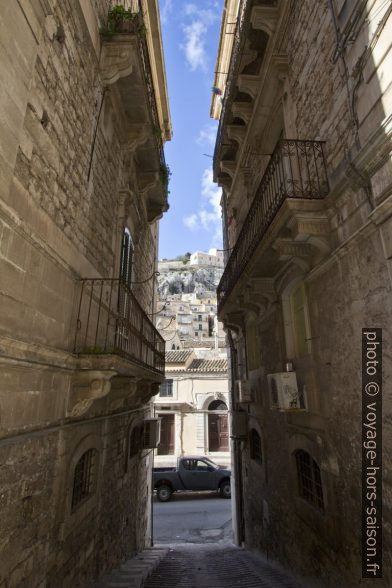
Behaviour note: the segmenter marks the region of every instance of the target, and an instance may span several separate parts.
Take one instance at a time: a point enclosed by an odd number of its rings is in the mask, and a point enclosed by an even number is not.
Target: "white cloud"
[[[190,229],[192,230],[196,230],[197,228],[198,215],[194,213],[188,216],[183,219],[184,224]]]
[[[201,9],[200,6],[193,3],[186,3],[183,13],[186,19],[192,19],[188,25],[184,23],[182,27],[184,34],[184,41],[179,47],[184,51],[186,59],[192,71],[194,71],[199,68],[205,71],[207,70],[208,57],[206,49],[206,38],[208,29],[219,17],[219,13],[214,4],[210,5],[216,9],[209,8]]]
[[[211,247],[221,246],[222,240],[221,211],[220,205],[221,195],[221,189],[214,184],[213,179],[213,170],[209,168],[204,170],[201,181],[201,201],[199,210],[183,219],[184,224],[191,230],[195,232],[201,230],[211,233],[212,237]]]
[[[163,23],[167,23],[170,15],[172,13],[173,7],[173,0],[163,0],[161,12],[161,20]]]
[[[202,70],[206,70],[207,64],[207,55],[205,47],[205,38],[207,31],[207,27],[200,21],[194,21],[190,24],[183,27],[185,38],[185,43],[181,45],[181,49],[185,52],[186,59],[192,71],[195,71],[199,66]]]
[[[217,128],[216,124],[211,123],[211,124],[205,126],[200,130],[199,135],[196,140],[198,144],[206,145],[209,147],[214,147],[216,138]]]
[[[209,26],[215,22],[219,18],[219,14],[216,10],[208,9],[202,9],[194,4],[190,3],[185,5],[185,12],[186,16],[192,16],[196,17],[207,26]]]

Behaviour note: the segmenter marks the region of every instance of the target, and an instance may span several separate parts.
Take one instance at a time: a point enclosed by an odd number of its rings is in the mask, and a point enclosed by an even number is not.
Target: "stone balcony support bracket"
[[[243,122],[249,123],[251,119],[253,111],[253,104],[248,102],[240,102],[236,101],[238,102],[233,102],[231,108],[233,116],[240,118],[245,121]]]
[[[107,396],[111,390],[111,380],[116,372],[109,370],[84,370],[82,371],[77,371],[73,379],[71,390],[69,395],[68,408],[67,410],[68,416],[75,417],[81,416],[91,407],[95,400]]]
[[[100,69],[103,85],[113,85],[120,77],[125,77],[131,74],[136,64],[137,37],[129,35],[123,36],[118,35],[107,40],[103,39],[100,61]]]
[[[278,20],[278,11],[276,7],[272,6],[253,6],[251,14],[251,22],[254,29],[262,30],[267,33],[270,37],[274,34]]]
[[[240,74],[238,77],[238,87],[240,91],[245,93],[249,95],[254,100],[255,100],[259,91],[261,81],[259,77],[254,75],[246,74]]]
[[[229,174],[230,177],[233,178],[235,174],[236,168],[236,162],[234,161],[224,160],[220,162],[220,167],[222,172]]]
[[[237,125],[228,125],[227,128],[228,137],[231,139],[235,140],[238,142],[239,146],[242,146],[242,144],[245,138],[246,132],[246,128],[245,126]]]

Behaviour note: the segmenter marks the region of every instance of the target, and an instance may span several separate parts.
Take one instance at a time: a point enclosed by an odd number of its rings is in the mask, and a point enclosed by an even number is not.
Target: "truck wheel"
[[[228,499],[231,498],[231,488],[230,481],[224,481],[220,486],[219,490],[220,494],[221,497],[224,498]]]
[[[169,501],[171,497],[172,493],[172,489],[167,485],[162,485],[158,487],[157,492],[157,497],[159,501],[164,502]]]

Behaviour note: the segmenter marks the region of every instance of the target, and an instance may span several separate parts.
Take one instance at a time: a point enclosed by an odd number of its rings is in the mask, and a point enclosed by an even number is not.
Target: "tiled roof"
[[[186,371],[199,372],[227,372],[227,360],[225,359],[205,360],[207,359],[194,359],[189,366]]]
[[[174,350],[172,351],[167,351],[165,355],[165,362],[168,363],[184,363],[190,356],[193,352],[192,350]]]

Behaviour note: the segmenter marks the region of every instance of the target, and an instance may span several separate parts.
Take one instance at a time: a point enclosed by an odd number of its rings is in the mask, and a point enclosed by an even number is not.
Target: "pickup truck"
[[[178,458],[177,467],[158,467],[153,469],[153,486],[157,493],[157,497],[159,501],[164,502],[170,500],[172,493],[178,491],[191,491],[214,490],[218,491],[221,497],[227,499],[231,497],[231,490],[230,481],[231,471],[220,467],[206,457],[200,456],[190,456]]]

